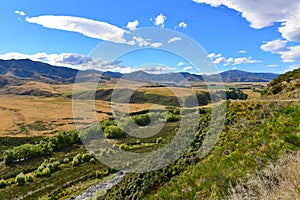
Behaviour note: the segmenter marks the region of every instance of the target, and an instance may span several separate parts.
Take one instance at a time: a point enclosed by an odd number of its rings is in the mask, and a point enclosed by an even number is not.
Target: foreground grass
[[[282,156],[276,163],[272,163],[267,167],[261,171],[255,174],[248,177],[244,180],[238,180],[236,187],[231,187],[230,191],[231,195],[230,195],[225,199],[232,200],[243,200],[262,199],[266,200],[285,199],[300,199],[300,151],[290,154]]]

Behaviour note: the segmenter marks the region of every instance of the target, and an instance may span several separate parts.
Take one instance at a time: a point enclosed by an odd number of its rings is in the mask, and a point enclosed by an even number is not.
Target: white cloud
[[[211,59],[214,59],[222,56],[222,54],[218,53],[220,54],[210,53],[207,57]]]
[[[300,65],[292,65],[287,67],[289,68],[285,71],[287,72],[288,71],[292,71],[296,69],[300,68]]]
[[[179,37],[173,37],[169,39],[168,42],[168,43],[172,43],[177,41],[181,41],[183,39]]]
[[[206,56],[212,60],[214,64],[223,64],[224,66],[233,65],[247,64],[251,64],[261,62],[263,61],[257,60],[252,59],[252,57],[248,57],[228,58],[225,57],[220,54],[219,54],[212,53]]]
[[[232,70],[236,70],[238,68],[236,67],[232,67]]]
[[[149,39],[145,39],[139,36],[135,36],[134,35],[133,40],[135,40],[136,44],[137,42],[140,47],[147,46],[148,46],[152,43],[148,42],[151,41]]]
[[[154,24],[155,26],[159,26],[164,27],[165,20],[167,19],[166,15],[165,17],[162,13],[158,15],[154,20]]]
[[[12,53],[8,53],[0,55],[0,59],[6,60],[15,59],[30,59],[36,61],[44,62],[55,66],[69,67],[71,68],[84,70],[89,69],[94,69],[103,71],[108,70],[124,69],[127,67],[121,66],[119,62],[114,62],[104,61],[100,59],[87,56],[74,53],[51,54],[43,53],[38,53],[29,55],[16,52],[10,52]]]
[[[176,65],[181,66],[185,65],[185,63],[184,62],[180,62]]]
[[[282,61],[285,62],[299,62],[300,60],[300,46],[287,46],[288,41],[286,40],[282,40],[279,39],[275,40],[267,42],[261,46],[261,48],[263,51],[270,52],[272,53],[281,55]]]
[[[278,67],[280,65],[276,64],[270,64],[265,67]]]
[[[23,11],[16,10],[15,13],[16,14],[23,16],[25,16],[27,14]]]
[[[148,73],[155,74],[166,73],[176,71],[176,68],[169,67],[165,66],[156,66],[152,67],[139,68],[136,70],[141,70],[146,72]]]
[[[130,23],[129,21],[126,27],[127,28],[130,30],[133,30],[131,31],[135,30],[138,25],[139,25],[139,21],[137,20],[131,22]]]
[[[195,2],[208,4],[215,7],[224,6],[235,10],[239,12],[243,18],[250,22],[250,26],[256,29],[264,28],[265,27],[270,26],[277,22],[281,24],[279,31],[281,33],[282,37],[289,41],[293,41],[300,42],[300,0],[262,0],[258,1],[234,0],[192,0]]]
[[[123,36],[126,31],[118,27],[105,22],[101,22],[90,19],[68,16],[56,16],[48,15],[46,16],[30,17],[26,17],[26,22],[42,25],[43,27],[55,29],[68,31],[80,33],[88,37],[109,41],[117,43],[127,43]]]
[[[279,52],[279,55],[280,53],[282,60],[283,58],[283,62],[299,62],[300,60],[300,45],[298,46],[292,46],[287,48],[287,51]]]
[[[186,67],[182,70],[186,71],[189,71],[193,69],[193,67],[191,66],[187,66],[189,67]]]
[[[235,58],[233,62],[233,65],[248,64],[250,64],[262,62],[263,61],[258,60],[254,60],[250,57],[242,57],[240,58]]]
[[[269,41],[262,45],[261,46],[260,48],[264,51],[266,52],[277,53],[283,51],[285,51],[286,50],[288,41],[279,39],[276,39],[278,40]]]
[[[224,57],[219,57],[215,59],[213,63],[216,64],[221,64],[226,62],[226,58]]]
[[[129,45],[135,45],[137,43],[133,40],[129,41],[126,43]]]
[[[163,46],[163,44],[159,42],[155,42],[151,44],[151,47],[158,48],[162,46]]]
[[[188,25],[184,22],[180,22],[178,25],[179,28],[186,28],[187,26]]]
[[[245,50],[241,50],[237,53],[242,54],[244,54],[248,52]]]
[[[151,43],[151,41],[150,43],[151,39],[145,39],[140,36],[133,36],[132,41],[127,42],[127,44],[133,45],[137,44],[141,47],[145,47],[150,46],[154,48],[158,48],[162,46],[163,46],[163,44],[159,42],[155,42]]]

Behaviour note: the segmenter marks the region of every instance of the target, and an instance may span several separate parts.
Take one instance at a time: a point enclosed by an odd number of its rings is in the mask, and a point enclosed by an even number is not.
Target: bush
[[[51,170],[47,167],[43,169],[42,172],[42,176],[47,176],[51,174]]]
[[[176,107],[177,108],[174,108],[173,112],[172,110],[173,114],[180,115],[181,113],[181,112],[180,108]]]
[[[138,125],[140,126],[144,126],[148,125],[151,121],[151,119],[149,115],[150,114],[140,114],[142,115],[137,115],[133,117],[133,121]]]
[[[135,143],[136,144],[138,145],[142,143],[141,142],[138,138]]]
[[[69,158],[64,158],[63,163],[68,163],[69,162]]]
[[[129,148],[129,147],[125,142],[123,145],[122,143],[119,147],[119,149],[124,150],[128,150]]]
[[[84,154],[82,155],[82,159],[84,162],[88,162],[92,157],[93,156],[89,153]]]
[[[100,125],[102,129],[103,130],[104,130],[109,126],[116,126],[117,125],[115,121],[113,120],[105,120],[101,122]]]
[[[41,166],[35,171],[36,176],[38,177],[42,177],[47,176],[51,174],[51,170],[47,167]]]
[[[175,122],[179,121],[179,116],[172,113],[168,111],[166,113],[166,122]]]
[[[156,140],[157,145],[158,144],[162,142],[163,140],[163,138],[162,137],[158,137]]]
[[[96,162],[95,158],[91,158],[90,160],[90,164],[91,163],[95,164]]]
[[[76,166],[80,164],[80,162],[78,158],[74,157],[72,163],[73,166]]]
[[[26,182],[34,182],[34,180],[33,176],[28,174],[28,176],[27,174],[25,178]]]
[[[119,138],[124,136],[126,134],[117,126],[111,125],[113,126],[109,126],[105,128],[104,133],[105,137],[109,138],[107,139]]]
[[[15,179],[16,184],[20,186],[24,185],[26,181],[26,178],[24,174],[22,173],[21,173],[17,175]]]
[[[7,186],[7,182],[3,179],[1,179],[0,182],[0,188],[3,188]]]

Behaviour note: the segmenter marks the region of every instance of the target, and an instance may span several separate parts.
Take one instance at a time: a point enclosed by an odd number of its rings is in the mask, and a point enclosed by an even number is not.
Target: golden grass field
[[[50,134],[54,131],[63,130],[75,130],[76,128],[74,125],[72,107],[72,99],[61,97],[39,97],[15,95],[0,95],[0,135],[3,136],[18,136],[17,137],[29,135],[33,136],[42,135],[46,136]],[[111,113],[111,107],[110,102],[96,100],[95,103],[96,112],[93,111],[96,115],[99,121],[103,120],[109,117],[109,113]],[[151,105],[143,104],[139,105],[137,104],[131,104],[129,107],[130,112],[136,112],[146,109]],[[29,124],[36,124],[34,123],[40,120],[47,130],[37,130]],[[121,109],[122,105],[120,105]]]

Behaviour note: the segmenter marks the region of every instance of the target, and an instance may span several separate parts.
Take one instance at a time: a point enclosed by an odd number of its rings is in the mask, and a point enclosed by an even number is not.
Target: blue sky
[[[9,0],[3,0],[0,9],[1,28],[0,37],[0,59],[25,58],[47,62],[51,64],[76,68],[84,67],[91,68],[97,67],[101,70],[109,70],[127,72],[131,71],[145,63],[151,63],[151,72],[188,71],[196,73],[192,68],[191,64],[180,58],[162,53],[154,49],[164,46],[161,41],[151,41],[146,38],[124,39],[126,35],[136,28],[156,27],[170,29],[186,35],[194,40],[204,48],[212,62],[222,71],[233,69],[238,69],[257,72],[257,71],[281,73],[299,67],[300,55],[300,3],[295,0],[271,0],[251,1],[237,0],[233,1],[225,0],[160,0],[145,1],[137,0],[92,0],[88,1],[78,0],[74,1],[68,0],[29,0],[25,1]],[[122,57],[121,62],[112,62],[108,60],[93,59],[88,56],[95,47],[105,41],[110,43],[134,46],[134,45],[152,47],[153,51],[149,50],[145,51],[149,55],[158,56],[160,60],[143,59],[143,55],[139,53],[135,56]],[[154,63],[158,63],[156,67]]]

